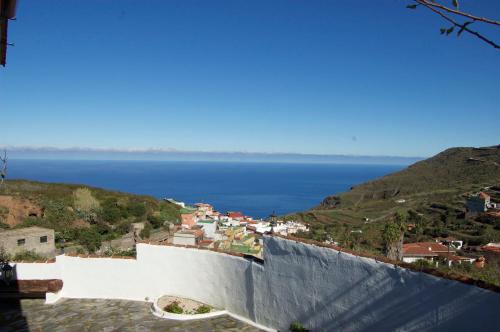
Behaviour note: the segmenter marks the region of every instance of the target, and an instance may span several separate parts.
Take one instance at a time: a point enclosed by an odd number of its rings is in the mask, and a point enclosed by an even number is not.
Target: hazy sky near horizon
[[[464,33],[461,38],[440,36],[439,28],[447,25],[423,7],[415,11],[404,8],[408,1],[314,1],[310,0],[142,1],[121,0],[91,1],[46,1],[24,0],[19,4],[17,20],[9,24],[9,41],[16,44],[8,49],[7,68],[0,68],[0,145],[111,148],[171,148],[195,151],[239,151],[329,154],[429,156],[451,146],[482,146],[500,143],[500,52]],[[461,6],[479,15],[500,19],[500,1],[464,1]],[[500,43],[498,30],[480,30]]]

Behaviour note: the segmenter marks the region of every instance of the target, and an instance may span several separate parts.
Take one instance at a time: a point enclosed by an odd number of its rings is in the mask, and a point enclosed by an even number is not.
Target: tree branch
[[[455,26],[459,27],[464,30],[482,40],[497,49],[500,49],[500,45],[497,44],[491,40],[486,38],[476,31],[470,30],[472,29],[467,28],[466,24],[461,24],[457,22],[453,19],[447,16],[443,13],[427,3],[426,0],[413,0],[416,2],[429,9],[439,15],[443,18],[451,23]]]
[[[426,5],[438,8],[454,14],[469,18],[473,20],[500,26],[500,22],[486,18],[482,17],[480,17],[467,13],[447,7],[435,2],[432,2],[428,0],[419,0],[416,2],[418,2],[423,5],[426,4]]]

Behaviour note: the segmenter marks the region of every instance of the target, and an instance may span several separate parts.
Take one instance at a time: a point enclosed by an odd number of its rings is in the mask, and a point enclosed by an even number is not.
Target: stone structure
[[[184,245],[195,246],[199,244],[203,239],[203,230],[201,229],[186,229],[178,231],[174,234],[173,243],[176,245]]]
[[[14,255],[24,251],[31,251],[45,257],[54,257],[55,253],[55,239],[54,230],[40,227],[30,227],[26,228],[22,228],[18,229],[6,230],[0,232],[0,247],[3,247],[10,255],[14,256]]]

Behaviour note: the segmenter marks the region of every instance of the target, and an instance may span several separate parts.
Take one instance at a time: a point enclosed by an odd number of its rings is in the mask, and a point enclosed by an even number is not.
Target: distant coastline
[[[336,154],[314,154],[247,152],[189,151],[181,151],[173,149],[123,149],[101,148],[67,148],[45,147],[7,147],[0,147],[7,150],[11,159],[38,159],[83,160],[118,160],[171,161],[238,162],[283,163],[341,164],[362,164],[385,165],[408,165],[424,159],[423,157],[346,155]]]

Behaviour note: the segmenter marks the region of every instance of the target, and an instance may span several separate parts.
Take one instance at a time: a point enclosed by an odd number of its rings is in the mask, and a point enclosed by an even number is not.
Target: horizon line
[[[142,154],[161,155],[172,155],[176,154],[181,155],[193,155],[211,156],[219,155],[224,156],[260,157],[288,157],[319,158],[362,158],[415,159],[424,159],[430,156],[410,156],[388,155],[349,154],[321,153],[283,152],[279,151],[275,152],[255,151],[222,151],[212,150],[208,151],[198,150],[182,150],[174,148],[135,148],[91,147],[66,147],[44,146],[16,146],[0,145],[0,150],[4,150],[16,153],[69,153],[73,154],[78,153],[91,153],[102,154],[104,153],[138,155]]]

